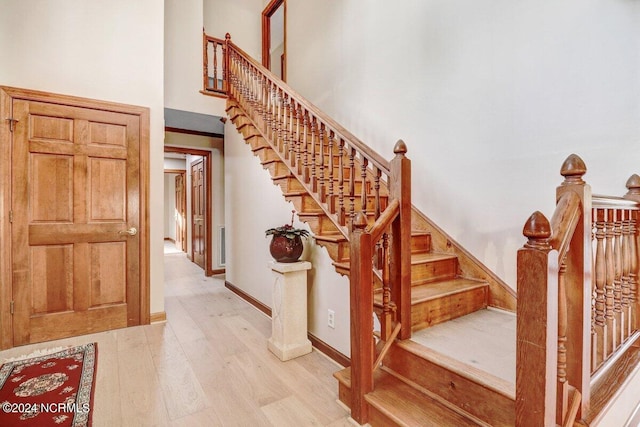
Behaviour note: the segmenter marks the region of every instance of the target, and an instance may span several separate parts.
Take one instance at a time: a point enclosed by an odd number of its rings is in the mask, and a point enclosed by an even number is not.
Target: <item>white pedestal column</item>
[[[312,266],[308,261],[302,261],[291,263],[280,263],[272,261],[268,264],[274,274],[272,314],[272,336],[268,341],[268,347],[280,360],[285,361],[312,352],[312,346],[307,337],[307,272]]]

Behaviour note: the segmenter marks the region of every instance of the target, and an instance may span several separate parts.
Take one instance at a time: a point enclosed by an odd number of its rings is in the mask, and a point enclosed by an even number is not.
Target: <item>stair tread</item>
[[[459,293],[478,288],[488,286],[487,282],[474,279],[460,278],[454,278],[456,279],[445,280],[420,284],[412,284],[411,293],[412,304],[414,304]]]
[[[411,264],[417,264],[429,262],[446,260],[458,258],[455,254],[442,253],[436,252],[423,252],[421,253],[413,253],[411,257]]]
[[[515,400],[515,383],[505,379],[471,364],[459,360],[455,357],[433,349],[420,342],[416,342],[414,337],[410,340],[399,341],[397,345],[402,348],[420,358],[431,362],[443,367],[448,370],[479,384],[486,388],[503,396],[508,399]]]
[[[439,402],[387,373],[383,373],[377,380],[376,389],[365,397],[366,401],[401,426],[428,426],[449,427],[478,426],[478,424],[460,414],[449,409]]]
[[[325,233],[327,234],[323,234],[314,236],[315,240],[325,241],[330,242],[339,243],[348,241],[347,240],[345,236],[340,233]]]
[[[273,175],[271,179],[275,181],[276,180],[291,178],[295,178],[296,177],[292,174],[290,173],[287,173],[283,174],[279,174],[274,176]]]
[[[290,197],[307,195],[309,193],[305,190],[290,190],[284,193],[283,192],[284,197]]]
[[[478,426],[478,424],[460,414],[453,411],[434,399],[386,372],[379,370],[375,374],[375,390],[364,397],[368,403],[400,426],[428,426],[439,427]],[[334,377],[347,387],[351,388],[351,367],[334,373]]]

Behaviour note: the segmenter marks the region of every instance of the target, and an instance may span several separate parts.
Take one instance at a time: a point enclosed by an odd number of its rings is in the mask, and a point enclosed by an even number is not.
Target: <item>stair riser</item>
[[[338,398],[340,402],[341,402],[348,407],[350,407],[351,403],[351,393],[350,386],[347,385],[339,381],[338,382]]]
[[[315,234],[332,233],[336,233],[339,231],[336,227],[331,220],[324,215],[318,216],[311,216],[299,215],[299,219],[309,225],[314,235]]]
[[[376,427],[406,427],[401,424],[395,422],[388,417],[383,413],[373,406],[369,405],[369,416],[368,425]]]
[[[515,402],[507,397],[473,381],[451,371],[431,361],[419,357],[398,346],[392,346],[384,362],[385,366],[411,381],[438,395],[467,412],[493,426],[500,427],[515,426]]]
[[[251,135],[244,141],[249,144],[253,152],[261,148],[266,147],[270,148],[269,144],[268,143],[262,136],[258,135]]]
[[[412,236],[411,243],[411,253],[427,253],[431,251],[431,236],[428,234],[421,234],[419,235]]]
[[[418,264],[412,264],[411,273],[411,277],[412,281],[419,281],[422,283],[453,279],[457,276],[458,271],[457,258],[453,257],[440,260],[431,261]]]
[[[308,193],[292,196],[286,196],[286,200],[292,202],[297,212],[310,213],[314,213],[323,212],[321,207],[317,203]]]
[[[268,161],[276,160],[280,160],[276,153],[272,149],[268,148],[264,148],[256,151],[253,153],[259,157],[261,162],[264,163]]]
[[[332,260],[339,262],[349,259],[350,250],[350,246],[348,242],[331,242],[316,240],[316,244],[320,245],[322,247],[326,248]]]
[[[283,175],[289,172],[289,170],[285,164],[279,161],[275,161],[267,163],[266,163],[262,166],[269,171],[272,177],[274,176],[278,176]]]
[[[304,188],[300,182],[294,177],[284,177],[282,178],[274,179],[273,182],[280,186],[283,192],[284,193],[297,191],[304,190]]]
[[[412,305],[412,329],[415,331],[466,315],[486,307],[488,288],[485,286],[476,288]]]
[[[260,134],[256,128],[251,124],[247,124],[240,127],[238,128],[244,139],[248,142],[249,139],[252,138],[256,137],[260,137]]]

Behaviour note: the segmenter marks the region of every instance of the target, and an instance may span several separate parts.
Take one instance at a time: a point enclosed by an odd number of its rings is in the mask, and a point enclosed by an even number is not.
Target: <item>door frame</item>
[[[283,22],[283,37],[284,53],[281,59],[281,70],[282,80],[285,81],[287,75],[286,70],[287,34],[286,30],[287,24],[286,0],[271,0],[262,12],[262,65],[271,70],[270,64],[271,24],[271,18],[279,8],[281,5],[283,8],[284,17]]]
[[[206,184],[205,195],[205,222],[210,226],[205,226],[205,276],[211,276],[215,273],[213,269],[212,256],[213,249],[212,244],[212,226],[213,222],[212,205],[212,154],[210,150],[205,150],[195,149],[177,146],[168,146],[164,145],[164,152],[188,154],[200,156],[204,157],[205,175]],[[188,220],[191,224],[193,213]]]
[[[186,192],[186,170],[180,169],[164,169],[164,174],[168,174],[181,175],[183,183],[183,192]],[[183,247],[181,250],[186,253],[187,236],[186,235],[187,228],[186,227],[186,217],[185,219],[185,224],[183,232]],[[185,212],[185,217],[186,215],[186,193],[184,193],[183,207]],[[176,240],[177,243],[177,237]]]
[[[140,225],[139,229],[140,239],[140,315],[139,324],[150,324],[150,274],[149,227],[149,154],[150,132],[150,108],[105,101],[20,88],[0,86],[0,242],[2,242],[2,250],[0,254],[0,349],[13,348],[13,321],[11,311],[13,296],[12,287],[11,208],[11,171],[12,163],[11,154],[12,132],[12,106],[14,100],[24,100],[121,113],[138,116],[140,125],[139,171],[140,189]]]

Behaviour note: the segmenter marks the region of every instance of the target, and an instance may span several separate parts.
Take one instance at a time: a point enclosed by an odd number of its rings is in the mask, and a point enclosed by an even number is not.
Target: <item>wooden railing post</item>
[[[203,26],[203,88],[205,91],[208,87],[208,39]]]
[[[582,394],[582,401],[578,413],[578,419],[588,412],[590,399],[591,357],[591,310],[592,292],[591,281],[594,276],[592,269],[591,235],[592,231],[592,198],[590,186],[582,179],[587,169],[581,158],[573,154],[566,159],[561,168],[561,174],[566,180],[557,188],[556,201],[568,192],[573,192],[580,198],[582,213],[569,247],[564,263],[566,265],[565,284],[567,303],[567,333],[566,348],[567,370],[566,380]]]
[[[553,259],[550,255],[551,247],[549,241],[551,231],[549,222],[541,212],[534,212],[524,226],[523,233],[529,240],[517,253],[517,284],[518,294],[517,305],[516,402],[516,426],[523,427],[556,426],[556,387],[558,299],[557,283],[553,283],[553,276],[548,274],[549,268],[553,263]]]
[[[371,236],[365,229],[367,222],[366,216],[362,212],[358,212],[355,216],[353,223],[353,230],[350,237],[350,254],[359,254],[359,256],[350,256],[350,288],[351,348],[351,417],[360,424],[366,423],[368,419],[368,410],[365,395],[373,390],[373,373],[374,353],[373,330],[373,292],[372,245]]]
[[[631,328],[631,332],[640,329],[640,324],[639,320],[640,314],[640,298],[639,279],[640,260],[637,258],[640,256],[639,245],[640,224],[638,222],[640,218],[638,211],[634,211],[632,219],[631,260],[631,269],[630,273],[631,279],[631,305],[632,309]],[[632,200],[640,203],[640,176],[634,174],[626,181],[626,186],[628,191],[623,198]]]
[[[406,157],[407,149],[406,144],[400,139],[394,147],[395,158],[390,162],[390,175],[389,190],[391,199],[398,199],[400,203],[400,212],[397,218],[392,222],[392,241],[390,271],[392,284],[392,293],[391,298],[397,305],[398,320],[401,324],[400,339],[409,339],[411,335],[411,211],[411,161]]]
[[[231,89],[231,85],[230,78],[231,80],[230,65],[230,51],[229,47],[231,40],[230,33],[225,33],[225,40],[223,56],[223,88],[226,93],[229,94]]]

